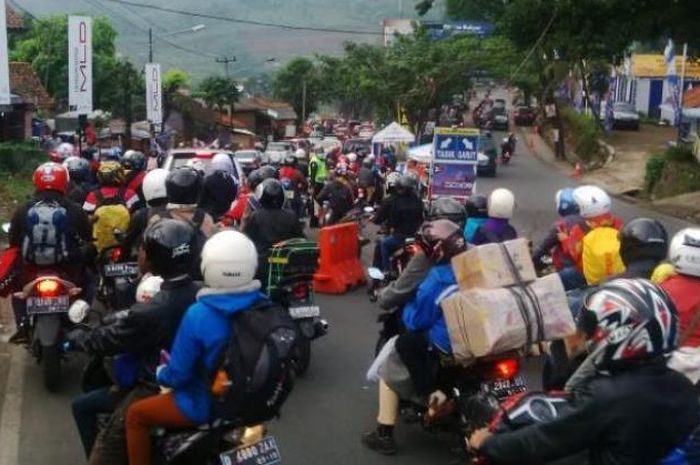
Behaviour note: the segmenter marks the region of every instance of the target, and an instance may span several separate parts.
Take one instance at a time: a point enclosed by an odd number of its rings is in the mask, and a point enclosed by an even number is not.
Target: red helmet
[[[69,182],[69,175],[68,171],[63,165],[52,162],[48,162],[39,166],[35,171],[33,177],[33,182],[37,192],[51,190],[66,193]]]

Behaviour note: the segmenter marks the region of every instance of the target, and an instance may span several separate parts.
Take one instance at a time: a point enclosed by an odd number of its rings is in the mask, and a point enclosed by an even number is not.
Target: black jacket
[[[189,278],[163,282],[159,293],[147,304],[136,303],[127,311],[124,317],[118,319],[112,323],[92,330],[79,344],[86,352],[107,356],[128,353],[138,356],[141,361],[141,380],[147,382],[154,382],[161,349],[169,350],[175,337],[181,320],[189,306],[195,301],[199,287]]]
[[[480,450],[493,464],[538,464],[566,457],[588,450],[590,465],[657,465],[672,449],[683,441],[698,423],[699,410],[696,391],[686,377],[668,368],[661,362],[657,364],[640,366],[611,377],[597,376],[588,381],[584,393],[578,394],[571,411],[550,422],[533,425],[514,432],[499,434],[487,439]]]
[[[243,232],[255,243],[259,256],[267,255],[271,247],[275,244],[282,241],[294,238],[304,238],[303,227],[296,214],[289,210],[283,209],[271,209],[260,207],[250,214],[246,221]]]
[[[214,220],[218,221],[224,214],[230,210],[231,206],[237,195],[237,189],[233,176],[217,171],[208,175],[204,180],[200,196],[199,207],[211,215]]]
[[[409,237],[415,234],[422,223],[424,219],[424,207],[420,198],[414,194],[409,194],[403,195],[395,194],[384,199],[381,206],[374,219],[375,224],[381,225],[384,224],[392,230],[393,234],[402,237]]]
[[[321,204],[326,201],[328,201],[333,211],[333,218],[330,220],[333,224],[343,218],[352,208],[353,204],[353,196],[351,188],[347,185],[338,180],[334,180],[326,183],[320,192],[316,200]]]

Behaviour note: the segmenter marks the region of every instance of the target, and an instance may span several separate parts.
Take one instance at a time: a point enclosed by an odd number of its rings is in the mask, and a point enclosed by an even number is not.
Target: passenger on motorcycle
[[[254,242],[260,262],[257,269],[258,273],[256,278],[267,284],[268,265],[267,260],[270,248],[276,243],[294,238],[304,238],[303,226],[294,212],[282,208],[285,200],[284,190],[280,182],[275,179],[269,179],[262,182],[256,189],[256,196],[260,203],[260,207],[247,218],[243,232]]]
[[[555,202],[558,214],[560,218],[553,224],[545,237],[535,249],[533,253],[533,261],[539,270],[545,267],[542,263],[542,259],[547,255],[551,255],[553,264],[556,271],[560,271],[568,267],[576,267],[573,258],[568,255],[565,249],[565,245],[560,242],[559,236],[562,231],[567,232],[576,224],[584,223],[579,211],[579,208],[573,196],[574,188],[564,188],[557,192],[555,198]]]
[[[94,213],[97,208],[106,201],[115,198],[119,198],[122,203],[128,208],[130,212],[134,212],[139,206],[140,200],[136,192],[128,188],[124,185],[126,177],[125,171],[123,167],[119,162],[107,160],[100,163],[97,173],[97,179],[100,187],[88,194],[82,208],[89,214]]]
[[[389,355],[384,367],[380,368],[379,403],[379,411],[376,429],[362,435],[362,442],[366,447],[384,454],[394,454],[396,450],[393,432],[399,410],[399,398],[419,398],[425,401],[435,386],[435,367],[440,354],[451,355],[451,347],[446,324],[440,305],[442,300],[458,290],[454,273],[450,261],[452,257],[467,249],[460,227],[448,220],[438,220],[426,224],[421,229],[427,248],[427,256],[434,264],[424,281],[419,285],[415,297],[405,306],[403,314],[403,322],[407,332],[396,338],[394,350],[398,357]],[[406,372],[410,373],[410,385],[391,378],[390,373]]]
[[[266,179],[278,179],[278,170],[269,164],[258,169],[256,175],[254,175],[252,179],[249,179],[249,185],[250,193],[246,198],[246,202],[241,220],[241,228],[243,228],[245,223],[250,215],[260,207],[260,203],[255,194],[257,187]]]
[[[161,216],[165,213],[168,200],[167,194],[166,181],[169,172],[164,169],[157,168],[148,172],[145,177],[142,184],[142,189],[146,204],[146,208],[140,209],[133,214],[122,245],[129,254],[130,257],[136,256],[143,239],[143,234],[146,229],[150,219],[157,215]]]
[[[678,232],[672,240],[669,249],[669,258],[675,269],[676,274],[666,280],[660,285],[668,294],[676,306],[679,317],[679,348],[673,355],[670,362],[671,367],[683,373],[695,384],[700,380],[700,228],[687,228]]]
[[[82,206],[86,199],[88,194],[96,187],[91,181],[90,164],[88,160],[84,158],[75,156],[71,156],[64,161],[63,165],[68,170],[70,180],[67,197],[70,200]]]
[[[194,169],[187,167],[180,167],[171,171],[166,178],[166,190],[168,199],[168,203],[166,208],[169,215],[177,219],[192,223],[197,226],[206,237],[210,237],[215,231],[215,225],[211,216],[203,210],[198,207],[198,202],[202,186],[202,178]]]
[[[126,180],[125,180],[127,188],[132,190],[138,194],[141,201],[141,205],[145,205],[146,201],[143,191],[142,186],[146,173],[147,162],[146,157],[142,152],[134,150],[127,150],[121,159],[121,163],[126,172]]]
[[[396,184],[395,193],[384,199],[380,208],[375,215],[373,222],[386,228],[389,234],[380,241],[381,262],[382,270],[389,271],[391,266],[391,254],[404,243],[405,239],[414,236],[424,219],[424,210],[423,203],[416,191],[416,180],[408,175],[404,175],[399,178]]]
[[[578,337],[585,341],[589,354],[579,371],[571,378],[567,387],[571,393],[571,408],[554,419],[525,427],[516,431],[493,435],[486,428],[476,431],[469,439],[469,445],[492,464],[544,463],[586,452],[591,465],[657,464],[675,447],[679,445],[697,425],[699,412],[696,391],[684,376],[666,367],[666,357],[676,346],[678,318],[674,304],[664,291],[646,280],[615,280],[600,287],[586,298],[578,318]]]
[[[363,161],[357,173],[357,179],[358,187],[365,190],[368,201],[374,202],[376,187],[380,179],[377,173],[373,169],[373,160],[368,157],[366,157]]]
[[[318,195],[317,202],[322,205],[324,202],[328,202],[332,210],[332,214],[330,220],[330,224],[335,224],[347,214],[352,209],[354,200],[352,189],[347,176],[347,166],[339,165],[332,173],[329,180]]]
[[[484,224],[477,229],[472,239],[471,243],[475,245],[479,245],[491,243],[499,243],[514,239],[518,237],[517,230],[509,223],[513,216],[515,205],[515,199],[513,194],[509,189],[500,188],[493,191],[488,199],[488,218]]]
[[[22,260],[18,291],[25,284],[36,278],[37,274],[43,270],[55,271],[68,280],[83,288],[83,299],[90,302],[94,296],[94,281],[91,274],[86,272],[86,267],[95,255],[92,245],[92,231],[88,217],[79,206],[66,197],[69,181],[69,171],[60,164],[49,162],[41,165],[35,170],[33,177],[35,192],[32,198],[16,209],[11,220],[9,234],[9,246],[18,248],[21,254]],[[26,313],[26,301],[13,297],[12,303],[17,331],[9,340],[13,343],[20,344],[29,342],[29,334],[28,327],[25,323]]]
[[[614,278],[635,278],[650,279],[656,269],[667,256],[669,245],[667,231],[659,221],[649,218],[637,218],[626,223],[619,233],[620,247],[620,255],[625,266],[625,271]]]
[[[347,155],[347,162],[349,171],[355,175],[357,175],[359,171],[360,167],[360,163],[358,161],[358,156],[356,153],[352,152]]]
[[[206,244],[202,253],[202,272],[206,286],[197,294],[197,301],[187,310],[172,347],[169,362],[158,367],[157,382],[173,391],[144,399],[131,405],[127,414],[127,441],[130,465],[147,465],[151,463],[150,429],[157,426],[182,428],[205,423],[212,420],[212,381],[215,372],[221,363],[221,353],[230,339],[231,316],[249,309],[267,298],[260,290],[261,283],[254,279],[258,259],[254,244],[242,234],[234,231],[222,231],[213,236]]]
[[[72,346],[93,355],[110,356],[129,354],[133,370],[137,374],[131,379],[115,379],[118,385],[105,387],[79,396],[73,403],[73,411],[84,448],[89,455],[91,464],[122,464],[127,462],[125,438],[125,419],[127,408],[135,401],[158,393],[155,376],[161,350],[171,347],[180,322],[188,307],[194,300],[199,288],[188,275],[194,260],[192,245],[195,239],[195,233],[192,227],[185,222],[173,219],[159,219],[146,229],[144,241],[145,260],[142,271],[150,271],[164,279],[159,293],[148,304],[136,303],[124,314],[110,322],[87,333],[80,329],[67,335]],[[114,412],[105,429],[98,433],[96,414],[103,412],[113,406]]]
[[[225,213],[229,211],[233,203],[236,198],[238,187],[237,181],[234,176],[234,168],[231,156],[225,153],[218,153],[213,158],[210,167],[210,172],[204,177],[200,193],[199,207],[209,214],[217,222]]]
[[[488,218],[488,200],[486,196],[479,194],[474,194],[469,197],[466,203],[467,219],[464,228],[464,235],[465,239],[468,243],[472,243],[474,235],[479,228],[485,223]]]

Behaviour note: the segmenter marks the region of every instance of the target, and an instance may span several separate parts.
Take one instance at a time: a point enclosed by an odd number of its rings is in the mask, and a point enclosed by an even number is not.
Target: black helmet
[[[664,227],[659,221],[649,218],[637,218],[627,223],[619,233],[621,258],[626,265],[641,260],[651,260],[660,262],[666,258],[668,250],[668,236]]]
[[[256,170],[251,171],[248,175],[246,179],[249,189],[254,190],[264,179],[260,173],[260,169],[256,169]]]
[[[424,223],[420,228],[417,235],[418,243],[430,259],[440,263],[449,262],[451,258],[466,250],[466,242],[463,236],[462,228],[453,222],[445,219],[441,219]]]
[[[269,179],[278,178],[278,173],[277,169],[273,166],[269,165],[267,165],[258,169],[259,173],[262,178],[262,180]]]
[[[466,206],[467,214],[469,218],[488,218],[488,200],[486,196],[479,194],[473,194],[467,201]]]
[[[282,164],[285,166],[289,166],[293,167],[297,165],[297,158],[293,155],[288,155],[284,157]]]
[[[166,191],[169,199],[169,203],[181,205],[193,205],[198,203],[202,182],[199,172],[192,168],[187,166],[183,166],[175,169],[169,173],[166,179]]]
[[[459,225],[465,222],[467,215],[465,208],[459,201],[451,197],[438,197],[431,205],[429,215],[430,220],[447,219]]]
[[[281,209],[284,203],[285,198],[284,189],[281,183],[275,179],[265,179],[256,189],[256,196],[263,208],[274,209]]]
[[[133,150],[128,150],[123,156],[121,160],[122,165],[126,170],[141,171],[146,168],[146,157],[142,152]]]
[[[397,193],[402,194],[407,194],[411,192],[417,192],[417,181],[414,177],[407,175],[402,175],[397,181],[395,187]]]
[[[165,278],[174,277],[187,273],[191,270],[195,252],[194,248],[195,232],[192,226],[181,220],[163,218],[150,225],[144,233],[144,249],[153,274],[161,276]]]

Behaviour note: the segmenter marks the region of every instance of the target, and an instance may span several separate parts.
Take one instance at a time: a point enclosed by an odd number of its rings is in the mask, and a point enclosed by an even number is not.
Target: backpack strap
[[[117,196],[126,204],[127,199],[126,198],[126,193],[128,189],[127,186],[121,186],[119,190],[118,191]]]
[[[203,223],[206,217],[206,212],[203,210],[197,207],[191,221],[196,228],[197,230],[201,229]]]
[[[97,190],[93,191],[93,195],[94,194],[96,198],[97,204],[99,206],[104,203],[105,199],[105,198],[102,192],[101,193],[101,189],[98,188]]]
[[[700,324],[700,304],[694,308],[693,313],[694,311],[693,317],[688,327],[681,334],[679,338],[679,342],[678,347],[683,346],[687,341],[693,334]]]

